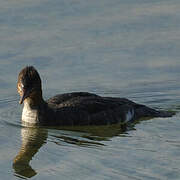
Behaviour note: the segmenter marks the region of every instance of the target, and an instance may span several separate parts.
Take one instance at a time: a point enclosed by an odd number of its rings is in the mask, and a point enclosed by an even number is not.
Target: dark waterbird
[[[42,92],[41,79],[36,69],[32,66],[27,66],[21,70],[18,77],[17,88],[18,92],[21,96],[20,100],[20,104],[24,103],[22,115],[22,121],[29,124],[38,125],[59,126],[92,125],[107,125],[111,124],[124,123],[136,120],[140,118],[149,117],[147,118],[160,117],[169,117],[174,114],[171,112],[163,111],[159,111],[151,108],[144,105],[133,102],[125,98],[109,97],[102,97],[98,95],[86,92],[77,92],[61,94],[55,96],[46,101],[43,99]]]

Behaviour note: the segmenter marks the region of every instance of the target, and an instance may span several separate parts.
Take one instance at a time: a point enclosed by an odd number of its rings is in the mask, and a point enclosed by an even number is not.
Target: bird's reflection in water
[[[42,145],[46,142],[47,136],[47,130],[42,128],[37,128],[33,127],[31,128],[22,128],[21,131],[21,140],[22,142],[21,147],[16,157],[14,158],[13,163],[13,167],[16,176],[28,177],[29,178],[37,174],[36,173],[36,172],[29,164],[33,157],[38,151]]]
[[[103,145],[105,144],[99,142],[110,140],[109,139],[111,138],[118,135],[122,135],[121,134],[126,132],[126,131],[134,128],[134,126],[130,126],[126,124],[114,124],[116,125],[89,126],[81,126],[63,127],[53,127],[53,129],[60,130],[65,130],[67,133],[63,133],[66,135],[52,135],[50,136],[55,137],[64,141],[67,143],[68,143],[85,146]],[[76,132],[75,137],[74,134],[71,136],[71,133],[68,133],[69,132]],[[83,138],[85,139],[82,139]]]
[[[100,146],[104,145],[103,142],[104,141],[114,136],[120,135],[121,133],[126,131],[126,126],[118,125],[112,125],[108,126],[91,126],[67,127],[59,128],[55,127],[51,128],[31,127],[22,128],[21,131],[21,138],[22,143],[19,151],[16,157],[14,158],[13,163],[13,167],[15,174],[15,176],[29,178],[34,176],[38,173],[30,166],[30,162],[35,154],[36,154],[41,147],[42,145],[46,143],[48,137],[48,140],[57,144],[60,145],[65,142],[66,143],[74,144],[80,146]],[[76,136],[74,136],[74,131],[76,134]],[[48,131],[49,131],[49,135],[48,136]],[[55,133],[51,132],[55,131]]]

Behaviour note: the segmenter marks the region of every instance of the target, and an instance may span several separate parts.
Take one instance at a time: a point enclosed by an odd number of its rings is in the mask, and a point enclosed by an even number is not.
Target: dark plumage
[[[141,104],[137,104],[129,100],[124,98],[102,97],[95,94],[84,92],[80,92],[68,93],[55,96],[51,98],[46,102],[43,99],[42,95],[41,80],[39,75],[35,68],[31,66],[23,68],[19,74],[17,86],[18,91],[21,97],[20,103],[24,102],[24,106],[22,116],[22,121],[35,124],[46,125],[58,125],[62,126],[85,125],[102,125],[119,123],[123,123],[128,121],[132,121],[144,117],[168,117],[174,114],[170,112],[158,111]]]

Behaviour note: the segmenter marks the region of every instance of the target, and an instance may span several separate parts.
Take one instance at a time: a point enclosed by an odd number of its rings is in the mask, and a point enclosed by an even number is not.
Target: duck
[[[21,120],[27,124],[45,126],[66,126],[101,125],[107,125],[123,123],[133,122],[141,118],[167,117],[171,117],[173,114],[172,112],[156,110],[145,105],[136,103],[132,101],[125,98],[117,97],[102,97],[102,96],[87,92],[74,92],[55,95],[55,96],[45,101],[43,97],[42,90],[42,84],[40,76],[37,70],[32,66],[26,66],[19,72],[17,84],[17,90],[20,96],[20,100],[19,103],[24,105],[22,111],[22,116]]]

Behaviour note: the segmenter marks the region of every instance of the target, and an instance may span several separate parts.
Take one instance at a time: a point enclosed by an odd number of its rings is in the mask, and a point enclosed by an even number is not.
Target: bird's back
[[[71,125],[69,124],[76,125],[97,125],[121,123],[125,122],[132,121],[141,117],[165,117],[170,115],[170,114],[158,111],[143,105],[135,103],[129,100],[124,98],[106,97],[102,97],[95,94],[84,92],[76,92],[72,93],[69,93],[57,95],[51,98],[47,102],[51,108],[56,109],[57,115],[59,111],[62,121],[60,121],[65,123],[61,125]]]

